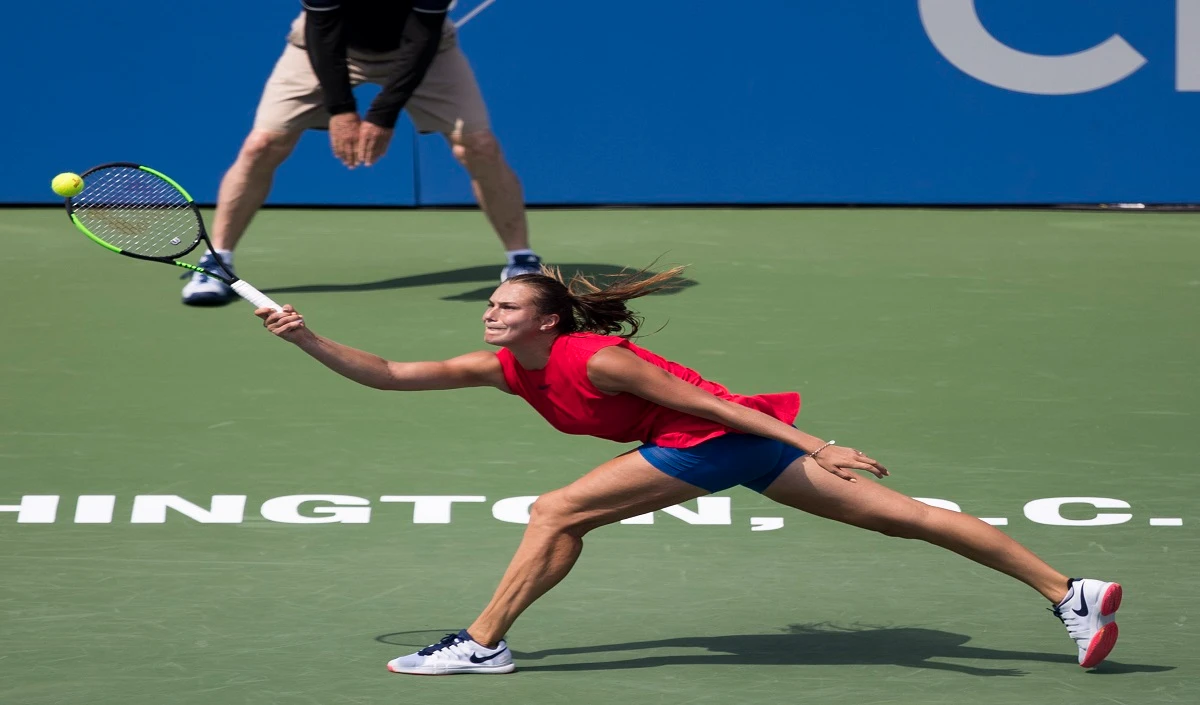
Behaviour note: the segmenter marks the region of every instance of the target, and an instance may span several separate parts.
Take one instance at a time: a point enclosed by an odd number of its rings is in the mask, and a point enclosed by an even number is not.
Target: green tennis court
[[[246,304],[198,311],[179,305],[178,270],[113,256],[85,240],[56,208],[0,212],[0,399],[0,704],[181,705],[474,702],[603,704],[680,703],[1195,703],[1199,689],[1200,512],[1193,448],[1200,418],[1200,221],[1186,214],[967,210],[554,210],[530,214],[538,252],[565,270],[602,273],[649,264],[689,264],[687,288],[638,301],[649,333],[638,342],[744,394],[795,389],[805,396],[800,428],[865,449],[892,469],[891,487],[991,519],[1062,571],[1124,584],[1120,644],[1094,673],[1075,666],[1074,645],[1034,591],[946,552],[797,514],[741,489],[591,534],[577,570],[528,612],[509,635],[520,672],[509,677],[415,678],[388,674],[384,662],[466,626],[487,600],[521,534],[520,516],[532,497],[568,482],[626,447],[557,433],[520,400],[489,390],[392,394],[356,387],[265,332]],[[322,335],[396,359],[439,359],[482,347],[480,316],[502,260],[496,239],[475,211],[269,211],[260,214],[238,255],[238,273],[280,302],[293,303]]]

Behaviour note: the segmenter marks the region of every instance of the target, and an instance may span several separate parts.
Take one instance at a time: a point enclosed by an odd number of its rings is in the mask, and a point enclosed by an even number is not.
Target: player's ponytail
[[[537,292],[534,301],[543,315],[557,314],[560,320],[556,328],[558,333],[589,332],[601,334],[617,334],[624,338],[636,337],[643,318],[626,306],[626,301],[661,291],[680,288],[679,275],[686,269],[681,266],[655,273],[647,269],[607,276],[613,280],[604,285],[599,285],[583,274],[577,273],[565,282],[559,269],[543,268],[542,274],[517,276],[509,280],[533,287]]]

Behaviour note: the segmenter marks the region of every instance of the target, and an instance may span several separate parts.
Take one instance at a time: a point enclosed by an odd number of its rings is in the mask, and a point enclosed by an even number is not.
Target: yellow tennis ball
[[[61,173],[54,177],[51,183],[52,190],[58,195],[64,197],[73,197],[79,194],[84,188],[84,181],[80,176],[74,173]]]

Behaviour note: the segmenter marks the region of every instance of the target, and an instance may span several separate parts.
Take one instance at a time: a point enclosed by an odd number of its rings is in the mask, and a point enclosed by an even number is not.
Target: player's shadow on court
[[[360,292],[421,287],[450,284],[464,284],[487,283],[483,286],[440,298],[449,301],[486,301],[499,283],[497,266],[488,265],[412,275],[371,282],[334,284],[315,284],[268,288],[263,288],[262,292],[273,295],[303,293],[339,293]],[[578,272],[593,278],[601,284],[612,275],[634,272],[638,269],[611,264],[553,263],[566,279]],[[656,293],[660,295],[672,294],[697,285],[696,281],[686,277],[676,277],[670,288]]]
[[[683,637],[646,641],[550,649],[539,651],[513,651],[518,670],[552,672],[614,670],[684,665],[890,665],[954,672],[977,676],[1024,676],[1026,672],[1016,668],[973,665],[960,661],[1030,661],[1060,664],[1078,668],[1072,644],[1065,640],[1063,654],[993,649],[968,646],[970,636],[925,628],[848,626],[826,624],[789,625],[782,633]],[[1088,674],[1097,675],[1170,671],[1174,666],[1129,664],[1109,659]],[[412,632],[382,635],[376,641],[406,647],[437,642],[442,632]],[[599,660],[599,656],[622,652],[652,651],[661,649],[688,650],[694,652]],[[539,664],[540,660],[584,655],[585,661]]]

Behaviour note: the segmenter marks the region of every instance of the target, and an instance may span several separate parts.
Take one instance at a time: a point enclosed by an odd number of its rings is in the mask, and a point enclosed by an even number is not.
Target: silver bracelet
[[[832,445],[836,445],[836,441],[830,440],[822,445],[816,450],[809,453],[810,457],[815,458],[819,452]]]

